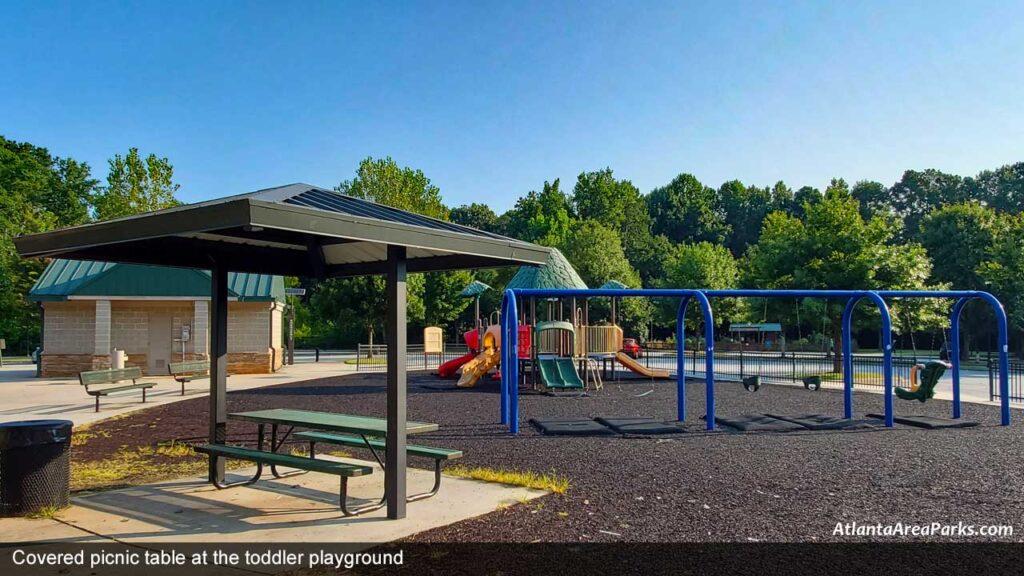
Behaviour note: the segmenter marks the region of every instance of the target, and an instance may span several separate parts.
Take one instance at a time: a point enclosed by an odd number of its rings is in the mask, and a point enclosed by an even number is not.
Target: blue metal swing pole
[[[961,298],[955,302],[951,312],[950,327],[951,346],[950,353],[953,399],[952,416],[955,420],[961,417],[960,346],[960,317],[963,309],[970,300],[970,298]]]
[[[509,431],[516,435],[519,431],[519,381],[518,370],[519,366],[518,357],[518,349],[519,345],[518,338],[518,315],[516,295],[512,292],[509,299],[508,314],[508,321],[509,331],[512,336],[508,346],[509,370],[508,376],[509,380],[508,398],[509,410]]]
[[[503,295],[501,306],[501,315],[500,320],[502,342],[501,349],[501,357],[500,370],[501,374],[500,387],[500,423],[507,426],[509,419],[508,394],[509,388],[508,375],[510,361],[508,352],[510,348],[509,344],[511,340],[508,329],[509,325],[508,320],[508,302],[510,298],[515,298],[507,290]]]
[[[677,369],[677,420],[681,422],[685,421],[686,415],[686,392],[685,388],[686,384],[685,363],[685,316],[690,297],[687,296],[682,298],[679,305],[677,314],[676,335]]]
[[[1005,311],[1000,301],[990,293],[981,291],[882,291],[878,293],[888,297],[946,298],[957,298],[963,300],[977,298],[985,301],[992,307],[997,323],[999,347],[999,380],[1001,403],[1001,422],[1002,426],[1009,426],[1011,419],[1009,396],[1008,323]]]
[[[853,383],[852,334],[852,315],[857,303],[862,299],[859,297],[855,297],[848,300],[842,316],[842,333],[843,343],[842,347],[843,361],[844,405],[844,418],[849,419],[853,419]]]

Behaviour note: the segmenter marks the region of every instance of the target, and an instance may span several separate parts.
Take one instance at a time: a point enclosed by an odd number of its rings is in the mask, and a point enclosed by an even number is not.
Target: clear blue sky
[[[764,186],[782,178],[792,186],[824,186],[832,176],[894,182],[906,168],[937,168],[964,175],[1024,159],[1024,7],[1020,3],[872,2],[639,2],[201,2],[1,2],[0,134],[89,162],[102,179],[107,158],[132,146],[172,159],[184,201],[193,201],[297,181],[329,186],[351,176],[362,157],[391,155],[401,164],[420,168],[439,186],[450,206],[480,200],[501,212],[527,191],[559,176],[570,189],[577,173],[609,166],[646,192],[687,171],[714,187],[731,177]]]

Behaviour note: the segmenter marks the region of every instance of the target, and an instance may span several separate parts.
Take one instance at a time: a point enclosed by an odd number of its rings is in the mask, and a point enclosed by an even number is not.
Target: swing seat
[[[939,380],[949,366],[945,362],[931,361],[924,366],[921,370],[921,374],[920,381],[916,389],[906,389],[898,386],[895,390],[896,395],[901,399],[908,400],[917,400],[923,403],[934,397],[935,389]]]

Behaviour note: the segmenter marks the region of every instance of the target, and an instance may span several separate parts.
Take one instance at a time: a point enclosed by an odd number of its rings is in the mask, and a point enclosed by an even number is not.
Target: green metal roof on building
[[[546,263],[540,266],[522,266],[508,284],[505,289],[587,289],[588,287],[565,257],[556,249],[551,249]]]
[[[62,301],[71,297],[156,298],[209,297],[211,285],[210,272],[201,270],[130,264],[56,259],[51,261],[29,293],[28,299],[34,301]],[[244,301],[271,301],[284,299],[284,285],[282,277],[263,274],[241,273],[228,273],[229,297]]]

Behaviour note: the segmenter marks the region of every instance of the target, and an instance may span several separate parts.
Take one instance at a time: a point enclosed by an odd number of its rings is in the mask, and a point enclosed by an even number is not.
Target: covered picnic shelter
[[[211,270],[209,442],[222,445],[226,439],[226,421],[228,272],[237,272],[318,278],[386,275],[387,306],[387,442],[385,458],[385,486],[388,518],[404,518],[406,499],[406,273],[541,264],[549,258],[547,248],[360,199],[315,186],[300,183],[17,238],[15,243],[21,257],[105,261]],[[210,455],[209,480],[223,481],[224,458]]]

